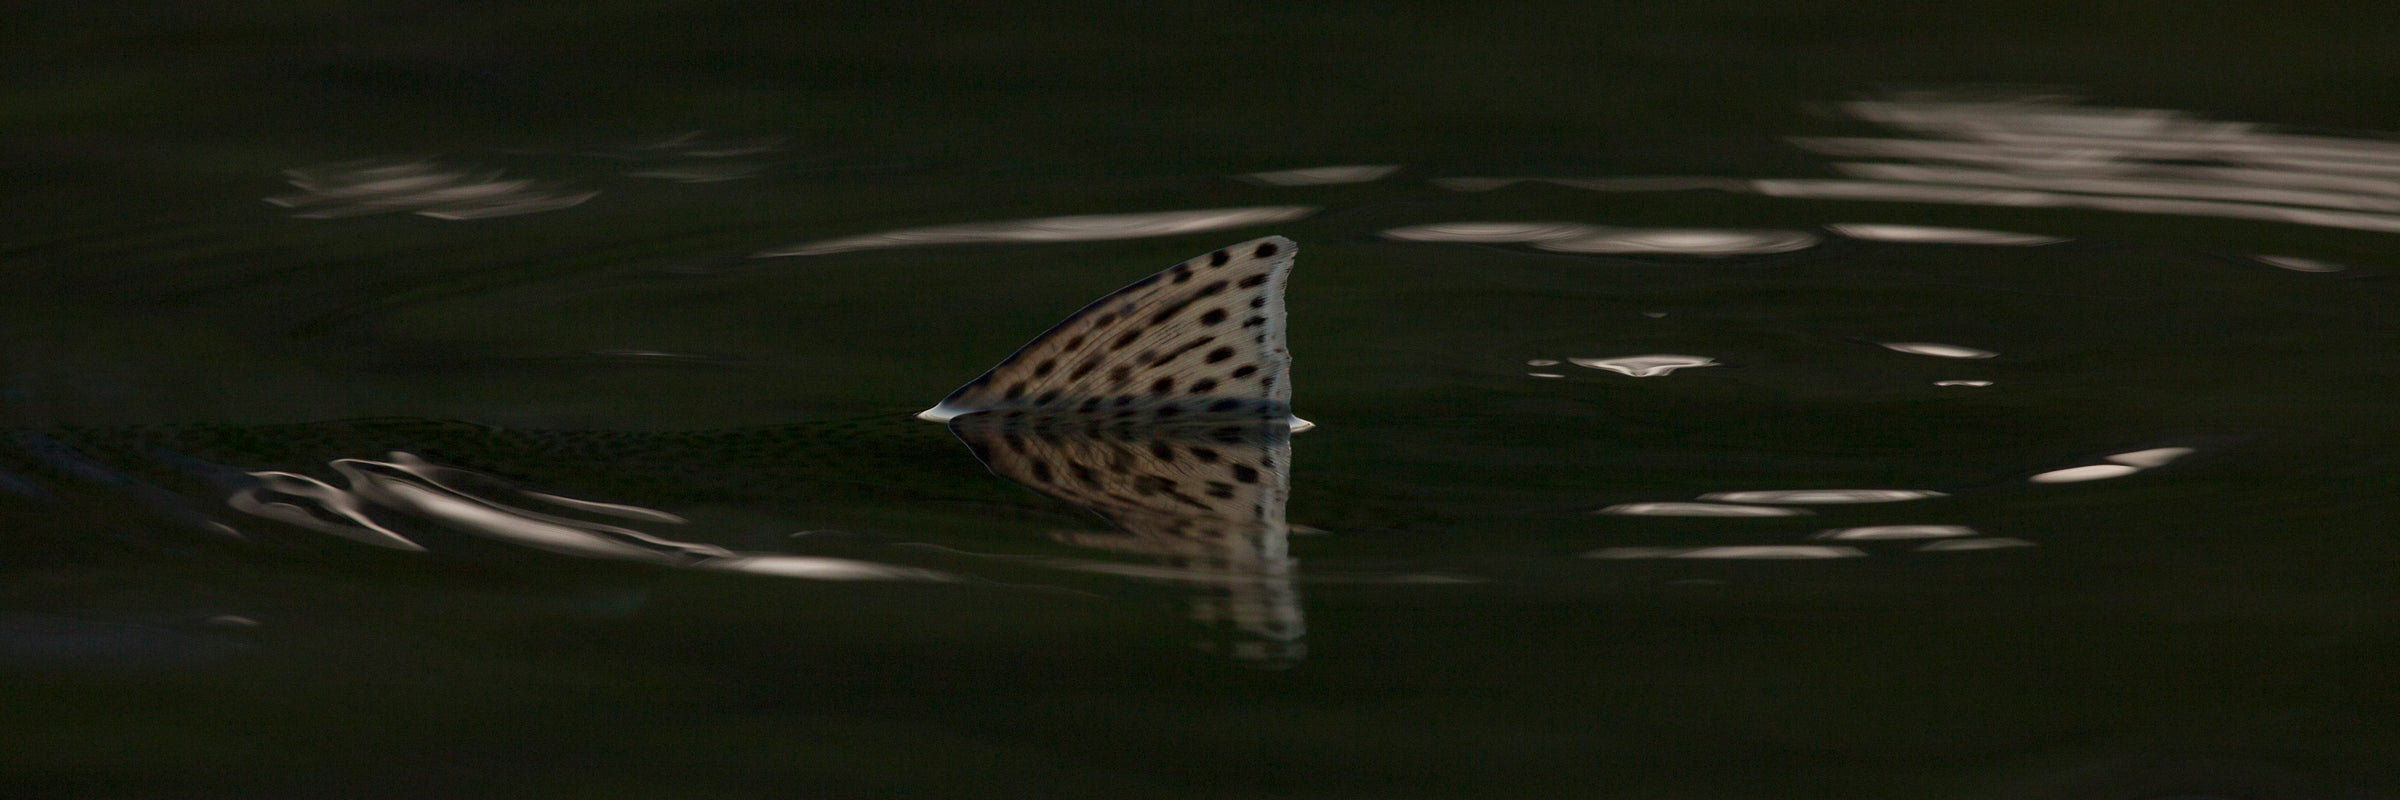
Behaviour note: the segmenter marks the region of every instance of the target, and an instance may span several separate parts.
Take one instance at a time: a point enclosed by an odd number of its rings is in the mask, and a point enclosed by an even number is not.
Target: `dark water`
[[[2016,4],[2006,13],[1892,4],[1830,14],[1693,4],[1622,13],[1559,7],[1259,6],[1180,10],[607,5],[586,7],[75,4],[17,14],[6,40],[0,276],[0,565],[0,794],[12,797],[1574,797],[2351,798],[2400,792],[2400,664],[2391,255],[2400,227],[2399,63],[2374,5],[2108,13],[2076,4]],[[1300,243],[1288,293],[1294,410],[1318,429],[1217,444],[1289,483],[1273,514],[1197,523],[1023,489],[1003,436],[909,419],[1087,301],[1177,261],[1271,233]],[[1190,454],[1196,440],[1155,432],[1054,448]]]

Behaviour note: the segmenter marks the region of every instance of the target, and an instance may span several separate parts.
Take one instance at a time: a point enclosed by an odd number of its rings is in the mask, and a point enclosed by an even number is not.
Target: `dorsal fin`
[[[918,417],[938,421],[981,411],[1020,409],[1067,413],[1102,413],[1167,421],[1183,414],[1238,414],[1286,419],[1295,431],[1312,426],[1291,416],[1291,391],[1283,294],[1297,246],[1281,236],[1269,236],[1218,250],[1167,268],[1087,305]]]

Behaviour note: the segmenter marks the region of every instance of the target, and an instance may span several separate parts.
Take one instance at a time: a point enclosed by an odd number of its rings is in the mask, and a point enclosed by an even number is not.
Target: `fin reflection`
[[[1291,427],[1284,418],[1237,414],[1194,415],[1163,423],[1072,412],[1045,412],[1019,409],[960,415],[949,422],[951,429],[996,474],[1040,492],[1093,511],[1117,527],[1116,531],[1071,531],[1052,534],[1064,543],[1149,558],[1150,564],[1086,561],[1070,563],[1073,568],[1175,581],[1192,586],[1190,617],[1224,637],[1219,643],[1233,658],[1270,663],[1295,661],[1304,654],[1304,621],[1296,586],[1297,562],[1289,556],[1285,508],[1288,501]]]

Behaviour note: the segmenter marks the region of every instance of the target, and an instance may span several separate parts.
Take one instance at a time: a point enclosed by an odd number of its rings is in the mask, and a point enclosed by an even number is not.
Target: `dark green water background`
[[[1538,183],[1459,193],[1428,182],[1446,176],[1830,176],[1791,136],[1888,136],[1833,104],[1905,88],[2027,85],[2080,91],[2094,107],[2163,108],[2371,139],[2400,127],[2400,52],[2382,4],[1849,4],[1838,11],[1736,4],[1214,4],[1171,10],[1079,5],[83,3],[16,10],[0,53],[0,429],[200,423],[246,426],[382,417],[635,434],[866,419],[868,433],[755,453],[686,445],[673,463],[459,464],[513,475],[570,474],[581,496],[683,514],[686,539],[907,562],[976,577],[962,584],[816,582],[502,553],[446,557],[246,547],[186,531],[101,487],[42,502],[0,494],[0,797],[1263,797],[1986,798],[2385,797],[2400,787],[2400,611],[2393,234],[2268,222],[2059,209],[1790,200],[1714,191],[1606,193]],[[1271,232],[1301,243],[1289,294],[1297,410],[1323,427],[1294,441],[1290,520],[1326,532],[1293,538],[1309,629],[1305,659],[1269,670],[1196,650],[1172,586],[943,553],[1067,554],[1042,532],[1099,523],[990,476],[939,427],[903,421],[1089,299],[1182,258]],[[2073,240],[2040,248],[1849,241],[1758,257],[1606,256],[1385,239],[1382,230],[1465,219],[1803,230],[1868,221],[2023,231]],[[390,213],[307,220],[261,200],[294,192],[282,170],[416,157],[598,195],[571,209],[459,222]],[[1051,216],[1269,205],[1320,206],[1296,222],[1127,241],[917,247],[755,260],[767,248],[908,227]],[[1820,529],[1877,524],[1958,524],[2033,546],[1928,554],[1909,542],[1828,560],[1588,559],[1601,548],[1805,544]],[[1598,508],[1733,489],[1932,488],[1950,497],[1773,519],[1606,517]],[[736,181],[690,183],[635,176],[685,131],[703,143],[776,142]],[[2034,485],[2027,476],[2134,449],[2194,447],[2173,465],[2112,481]],[[1535,379],[1527,360],[1698,353],[1725,364],[1643,380],[1572,366]],[[1274,187],[1228,176],[1332,164],[1400,164],[1373,183]],[[294,463],[383,453],[326,451],[294,429],[256,429]],[[1957,342],[2001,354],[1970,362],[1897,354],[1873,342]],[[2262,266],[2250,254],[2300,255],[2350,267],[2314,274]],[[838,528],[833,545],[787,534]]]

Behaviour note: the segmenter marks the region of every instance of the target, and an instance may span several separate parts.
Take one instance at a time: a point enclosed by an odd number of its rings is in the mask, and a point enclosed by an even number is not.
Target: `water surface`
[[[727,4],[590,9],[80,6],[30,16],[10,39],[0,337],[1,666],[10,796],[1967,797],[2383,797],[2400,785],[2393,525],[2393,237],[2400,232],[2400,158],[2379,28],[2331,4],[2271,19],[2199,8],[2153,19],[1862,6],[1838,17],[1693,5],[1618,16],[1575,7],[1201,11],[786,10]],[[1032,491],[1001,439],[910,418],[1088,301],[1176,262],[1271,233],[1300,243],[1288,293],[1294,410],[1319,428],[1234,442],[1288,470],[1280,516],[1201,524]],[[1149,434],[1055,448],[1099,453],[1216,446]]]

